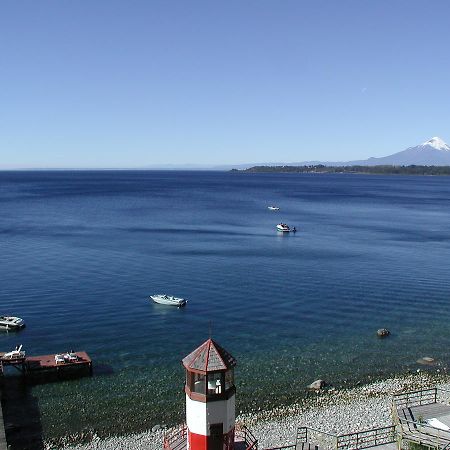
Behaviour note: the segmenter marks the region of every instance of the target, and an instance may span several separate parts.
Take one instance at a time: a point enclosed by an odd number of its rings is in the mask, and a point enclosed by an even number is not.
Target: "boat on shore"
[[[18,317],[10,316],[0,316],[0,329],[7,330],[7,331],[18,330],[24,327],[25,327],[25,321],[22,319]]]
[[[280,209],[279,207],[271,205],[272,206],[268,206],[268,209],[274,211],[279,211]]]
[[[167,295],[165,294],[154,294],[156,295],[151,295],[150,297],[154,302],[159,304],[172,306],[181,307],[185,306],[187,302],[185,299]]]

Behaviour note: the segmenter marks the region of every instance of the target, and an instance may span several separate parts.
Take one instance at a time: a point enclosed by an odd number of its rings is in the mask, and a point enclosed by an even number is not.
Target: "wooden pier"
[[[48,375],[55,375],[58,377],[61,375],[79,375],[92,374],[92,360],[85,351],[75,352],[37,356],[17,356],[11,357],[5,356],[5,353],[0,353],[0,377],[4,375],[5,367],[9,366],[14,368],[24,376],[29,377],[39,376],[44,378]]]

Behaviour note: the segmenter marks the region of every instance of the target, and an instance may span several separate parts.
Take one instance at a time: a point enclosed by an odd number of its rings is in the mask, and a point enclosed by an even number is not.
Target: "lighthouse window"
[[[191,391],[198,393],[205,394],[206,380],[206,376],[202,374],[194,373],[193,372],[192,382],[193,380],[193,385],[191,385]]]
[[[224,382],[223,378],[223,372],[215,372],[217,373],[212,373],[208,374],[208,394],[221,394],[223,391]]]
[[[232,369],[230,369],[225,372],[225,390],[227,390],[233,386],[234,384],[234,370]]]

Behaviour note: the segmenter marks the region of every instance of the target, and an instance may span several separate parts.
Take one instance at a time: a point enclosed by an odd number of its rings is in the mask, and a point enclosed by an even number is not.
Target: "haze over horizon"
[[[438,136],[448,141],[450,112],[448,29],[449,2],[397,1],[361,2],[301,1],[269,2],[232,0],[222,5],[204,1],[174,2],[137,0],[131,4],[114,0],[94,0],[88,3],[28,2],[3,4],[0,20],[0,48],[2,56],[0,115],[0,168],[139,168],[156,165],[202,165],[211,166],[279,161],[348,161],[389,155]]]

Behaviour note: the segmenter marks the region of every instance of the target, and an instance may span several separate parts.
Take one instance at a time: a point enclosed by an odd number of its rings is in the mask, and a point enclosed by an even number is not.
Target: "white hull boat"
[[[274,211],[279,211],[280,209],[279,207],[275,206],[268,206],[268,209]]]
[[[290,227],[286,224],[282,223],[276,225],[277,231],[284,232],[289,232],[291,231]]]
[[[0,316],[0,329],[9,330],[18,330],[24,327],[25,323],[23,319],[17,317],[9,316]]]
[[[290,228],[287,224],[281,223],[279,224],[277,224],[276,229],[277,227],[277,231],[284,232],[291,232],[296,233],[296,231],[297,231],[295,227]]]
[[[159,304],[172,306],[181,307],[185,306],[187,302],[185,299],[167,295],[165,294],[158,294],[154,295],[151,295],[150,298],[155,302]]]

